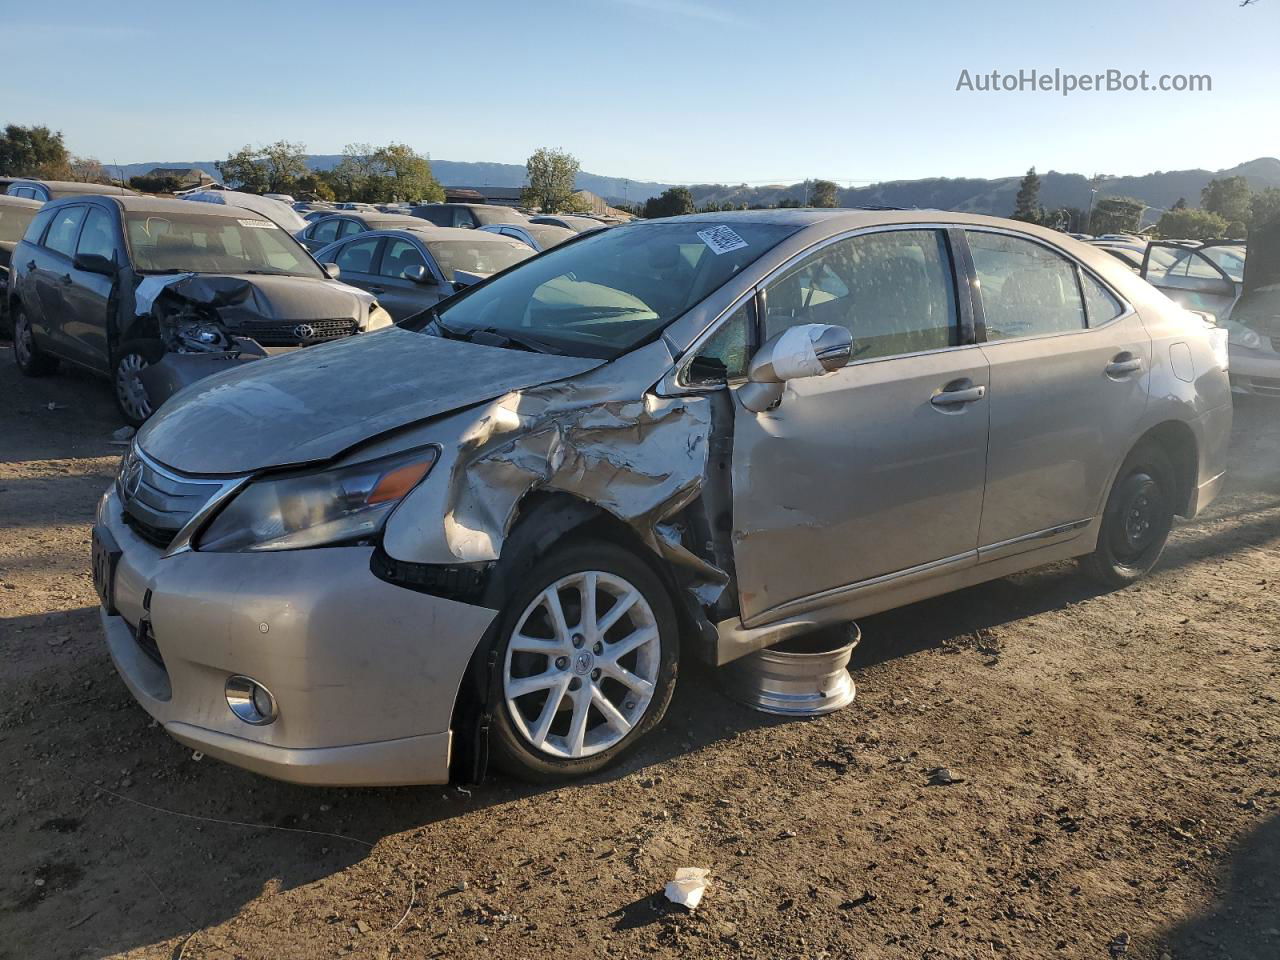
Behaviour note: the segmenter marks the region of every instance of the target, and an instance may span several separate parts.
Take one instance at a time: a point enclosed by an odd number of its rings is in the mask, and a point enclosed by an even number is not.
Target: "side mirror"
[[[846,328],[832,325],[802,324],[788,329],[766,341],[754,355],[748,369],[748,382],[739,389],[738,397],[746,409],[758,413],[773,408],[781,399],[785,383],[789,380],[822,375],[844,367],[852,355],[853,337]]]
[[[335,263],[329,262],[321,265],[323,271],[327,278],[334,280],[338,279],[340,275],[340,267]]]
[[[405,268],[402,273],[402,277],[419,284],[429,284],[434,283],[434,278],[427,271],[425,266],[421,264],[415,264]]]
[[[97,254],[85,253],[77,253],[73,259],[73,265],[76,270],[107,276],[114,276],[117,272],[117,266],[111,259]]]

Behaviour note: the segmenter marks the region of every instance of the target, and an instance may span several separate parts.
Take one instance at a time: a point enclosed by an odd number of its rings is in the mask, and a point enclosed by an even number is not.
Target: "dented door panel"
[[[949,384],[968,379],[974,388],[990,386],[987,361],[976,347],[960,347],[933,353],[854,364],[826,377],[792,381],[776,409],[757,415],[736,404],[733,464],[734,551],[743,621],[749,626],[770,620],[770,612],[781,604],[939,560],[969,556],[976,550],[982,508],[988,428],[987,404],[984,399],[950,410],[934,405],[933,396]]]

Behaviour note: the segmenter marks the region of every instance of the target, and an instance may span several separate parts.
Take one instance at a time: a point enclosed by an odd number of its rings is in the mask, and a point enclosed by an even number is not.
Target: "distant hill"
[[[841,189],[838,194],[840,206],[878,205],[929,208],[1006,216],[1012,212],[1021,174],[997,179],[959,178],[934,178],[884,182],[863,187]],[[1239,175],[1247,178],[1254,190],[1280,186],[1280,158],[1261,158],[1224,170],[1159,171],[1143,175],[1107,177],[1099,187],[1099,196],[1130,196],[1151,205],[1145,216],[1149,222],[1182,198],[1197,206],[1202,188],[1212,179]],[[436,179],[448,186],[520,187],[525,181],[525,166],[515,164],[431,160]],[[770,206],[787,199],[805,201],[805,184],[765,186],[706,184],[690,185],[690,190],[699,206],[710,202]],[[576,185],[612,201],[641,202],[668,189],[672,184],[633,180],[579,172]],[[1088,207],[1090,199],[1089,179],[1083,175],[1050,171],[1041,174],[1041,202],[1046,208]],[[219,177],[213,161],[165,161],[121,165],[119,175],[126,179],[160,166],[195,167]],[[341,155],[309,155],[306,159],[313,170],[329,170],[341,160]]]
[[[477,186],[516,187],[525,185],[525,165],[482,162],[463,162],[432,159],[431,163],[433,172],[439,182],[448,186]],[[581,172],[577,176],[577,187],[609,199],[642,202],[667,190],[672,184],[636,181]],[[109,174],[126,179],[143,174],[158,166],[202,169],[217,179],[221,178],[213,161],[158,161],[108,166]],[[332,169],[341,161],[342,155],[307,155],[306,160],[311,169],[321,171]]]

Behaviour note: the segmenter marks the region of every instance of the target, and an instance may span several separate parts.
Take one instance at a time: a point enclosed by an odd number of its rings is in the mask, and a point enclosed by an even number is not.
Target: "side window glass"
[[[389,239],[381,263],[379,273],[383,276],[393,278],[404,278],[408,270],[415,266],[421,266],[427,270],[427,265],[423,256],[416,246],[412,242],[402,239]]]
[[[352,241],[343,246],[337,255],[335,261],[343,272],[354,273],[371,273],[376,249],[381,238],[375,237],[367,239]]]
[[[47,227],[54,216],[54,210],[42,209],[36,214],[23,236],[23,240],[28,243],[39,244]]]
[[[338,231],[338,237],[341,238],[354,235],[364,231],[362,224],[353,220],[343,220]]]
[[[1074,264],[1045,247],[1027,240],[1000,234],[969,231],[967,236],[980,286],[986,322],[987,339],[991,341],[1072,331],[1085,328],[1085,314]]]
[[[335,219],[321,221],[313,230],[312,238],[316,241],[327,243],[331,242],[337,238],[337,232],[339,224],[339,220]]]
[[[58,210],[48,232],[45,245],[49,249],[69,257],[73,256],[78,232],[86,211],[85,206],[72,206]]]
[[[88,254],[100,256],[117,263],[122,259],[118,254],[114,236],[114,231],[111,215],[97,206],[89,208],[76,250],[77,254]]]
[[[1087,320],[1089,327],[1100,326],[1119,316],[1123,308],[1120,302],[1099,282],[1087,274],[1082,274]]]
[[[724,320],[719,328],[704,344],[687,369],[686,378],[689,385],[706,385],[722,383],[745,376],[753,343],[756,320],[755,297],[753,296]]]
[[[934,230],[902,230],[862,235],[834,243],[801,262],[766,289],[765,336],[770,337],[794,325],[815,323],[843,326],[851,332],[854,341],[853,358],[861,360],[947,348],[958,342],[958,321],[951,261],[944,233]]]

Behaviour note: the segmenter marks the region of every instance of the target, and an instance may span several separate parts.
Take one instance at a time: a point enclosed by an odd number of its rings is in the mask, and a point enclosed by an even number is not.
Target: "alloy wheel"
[[[149,365],[142,356],[136,353],[129,353],[120,359],[116,367],[115,388],[121,406],[130,418],[138,422],[146,420],[152,412],[150,401],[140,375],[142,370]]]
[[[600,571],[586,571],[565,576],[543,590],[523,611],[508,643],[503,676],[504,697],[515,729],[535,751],[558,758],[581,758],[598,754],[618,744],[643,718],[653,699],[661,661],[660,635],[655,614],[642,592],[621,576]]]
[[[24,367],[28,366],[31,362],[34,350],[34,343],[30,324],[24,313],[18,312],[14,321],[14,349],[19,364]]]

